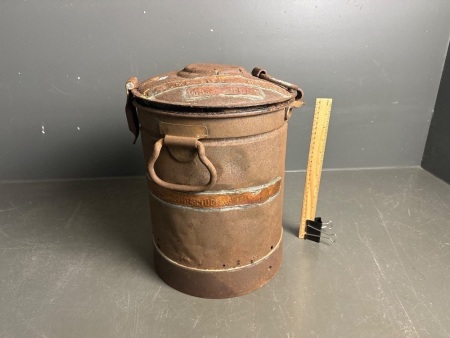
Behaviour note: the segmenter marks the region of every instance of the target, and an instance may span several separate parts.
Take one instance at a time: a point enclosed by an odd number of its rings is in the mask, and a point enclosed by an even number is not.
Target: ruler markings
[[[306,220],[314,220],[316,212],[320,182],[328,130],[332,101],[332,99],[318,98],[316,101],[311,138],[305,182],[302,210],[299,233],[299,238],[305,238],[306,232]]]

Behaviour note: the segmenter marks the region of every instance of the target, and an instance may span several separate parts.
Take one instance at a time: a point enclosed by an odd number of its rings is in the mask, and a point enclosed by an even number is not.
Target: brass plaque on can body
[[[235,207],[256,204],[260,204],[265,202],[279,193],[281,186],[281,178],[278,177],[277,179],[265,185],[241,189],[225,191],[219,191],[216,193],[185,193],[161,188],[153,184],[149,184],[149,187],[152,194],[165,202],[179,206],[195,208],[218,208]]]
[[[175,124],[163,122],[159,122],[160,133],[163,135],[167,135],[185,137],[198,138],[196,139],[205,138],[208,136],[208,130],[206,126],[200,125],[193,125]]]

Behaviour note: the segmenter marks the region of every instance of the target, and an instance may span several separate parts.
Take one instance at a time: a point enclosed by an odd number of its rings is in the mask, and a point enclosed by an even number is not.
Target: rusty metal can
[[[287,124],[293,108],[302,106],[303,93],[298,86],[273,78],[260,68],[255,68],[251,74],[241,67],[215,64],[192,64],[177,72],[171,72],[153,77],[140,83],[136,78],[130,78],[126,84],[128,96],[126,110],[129,128],[137,138],[140,131],[146,163],[156,271],[167,284],[184,293],[205,298],[226,298],[242,295],[260,287],[269,281],[278,271],[282,257],[282,216]]]

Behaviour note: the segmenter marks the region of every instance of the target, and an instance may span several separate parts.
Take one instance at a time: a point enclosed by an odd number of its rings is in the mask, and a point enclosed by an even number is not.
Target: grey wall
[[[142,79],[195,62],[212,62],[238,64],[250,70],[256,65],[264,67],[275,76],[299,84],[305,91],[308,105],[296,113],[290,122],[288,153],[288,170],[305,169],[314,101],[316,97],[332,97],[334,101],[325,166],[331,168],[419,165],[435,100],[449,37],[450,2],[446,0],[420,1],[235,1],[100,1],[11,1],[0,3],[0,180],[114,176],[143,174],[143,166],[140,146],[132,146],[123,111],[125,100],[124,83],[128,77],[134,75]]]
[[[442,76],[437,98],[434,113],[432,118],[428,136],[422,161],[422,167],[450,184],[450,44]]]

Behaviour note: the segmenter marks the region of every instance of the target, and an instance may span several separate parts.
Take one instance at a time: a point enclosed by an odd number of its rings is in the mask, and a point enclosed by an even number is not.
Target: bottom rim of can
[[[154,245],[154,251],[155,269],[157,273],[164,282],[173,288],[183,293],[202,298],[220,299],[240,296],[251,292],[261,287],[271,280],[277,273],[281,264],[282,258],[282,237],[280,237],[280,241],[269,254],[251,264],[238,269],[206,270],[194,269],[183,266],[171,260],[167,257]]]

